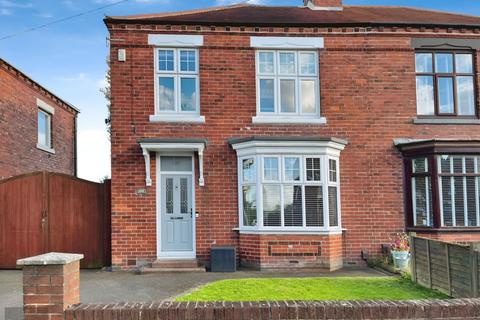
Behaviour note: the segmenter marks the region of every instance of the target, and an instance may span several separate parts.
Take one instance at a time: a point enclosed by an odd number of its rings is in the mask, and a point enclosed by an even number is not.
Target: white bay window
[[[287,232],[336,232],[341,231],[339,179],[339,155],[346,142],[338,140],[300,140],[295,143],[282,141],[265,141],[260,138],[253,138],[249,141],[242,140],[231,142],[238,155],[239,181],[239,210],[240,230],[246,231]],[[298,143],[298,147],[293,146]]]

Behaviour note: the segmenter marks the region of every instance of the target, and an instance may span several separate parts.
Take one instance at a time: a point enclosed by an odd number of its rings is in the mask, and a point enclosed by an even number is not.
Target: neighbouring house
[[[480,130],[478,88],[480,36],[480,17],[401,7],[375,6],[343,6],[341,0],[299,0],[297,6],[281,7],[243,4],[182,12],[113,17],[106,17],[105,22],[110,33],[112,161],[112,260],[115,267],[130,268],[157,260],[182,259],[195,259],[207,265],[210,260],[210,249],[215,246],[234,246],[241,265],[261,268],[321,268],[332,270],[348,265],[361,265],[366,254],[376,256],[394,232],[407,231],[430,237],[463,241],[480,239]]]
[[[33,80],[21,71],[4,60],[0,58],[0,180],[10,177],[35,171],[48,171],[76,175],[76,141],[77,117],[79,110]]]

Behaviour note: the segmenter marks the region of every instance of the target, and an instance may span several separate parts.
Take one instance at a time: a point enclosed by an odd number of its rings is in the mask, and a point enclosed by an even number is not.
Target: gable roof
[[[0,68],[2,68],[17,76],[20,79],[25,82],[31,87],[37,90],[42,91],[42,93],[48,96],[54,100],[56,100],[61,104],[62,104],[68,108],[72,109],[76,113],[80,113],[80,110],[68,102],[58,96],[51,91],[47,89],[31,78],[23,72],[5,60],[0,57]]]
[[[236,5],[169,13],[122,16],[112,16],[104,18],[106,23],[121,23],[186,24],[209,25],[220,25],[231,26],[235,25],[248,26],[308,26],[312,27],[319,26],[363,26],[386,25],[431,26],[480,27],[480,17],[430,10],[406,7],[388,6],[344,6],[342,10],[313,10],[306,7],[279,7],[245,4]]]

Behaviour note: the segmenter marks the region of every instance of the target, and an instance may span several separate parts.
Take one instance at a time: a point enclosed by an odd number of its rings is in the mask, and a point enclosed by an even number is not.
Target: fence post
[[[64,319],[64,311],[70,306],[80,302],[80,294],[79,261],[83,258],[82,254],[49,253],[41,255],[18,260],[16,264],[23,267],[23,298],[24,320],[60,320]]]
[[[427,259],[427,269],[429,277],[429,287],[431,290],[432,286],[432,281],[431,264],[430,246],[430,240],[428,239],[426,239]]]
[[[471,271],[471,289],[472,297],[474,298],[478,297],[478,260],[477,255],[476,248],[475,244],[471,243],[470,247],[470,251]]]
[[[448,289],[449,296],[452,296],[452,287],[451,278],[450,259],[450,253],[449,244],[447,243],[445,243],[446,264],[447,273]]]
[[[410,244],[411,258],[410,262],[411,274],[411,278],[412,282],[417,283],[416,266],[416,261],[415,242],[415,238],[416,237],[412,236],[410,238]]]

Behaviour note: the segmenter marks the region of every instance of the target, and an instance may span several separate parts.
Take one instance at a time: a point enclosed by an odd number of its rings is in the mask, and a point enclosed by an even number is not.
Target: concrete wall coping
[[[44,254],[35,256],[17,260],[17,265],[21,266],[34,265],[65,265],[73,262],[78,261],[84,258],[84,254],[77,254],[61,253],[51,252]]]

